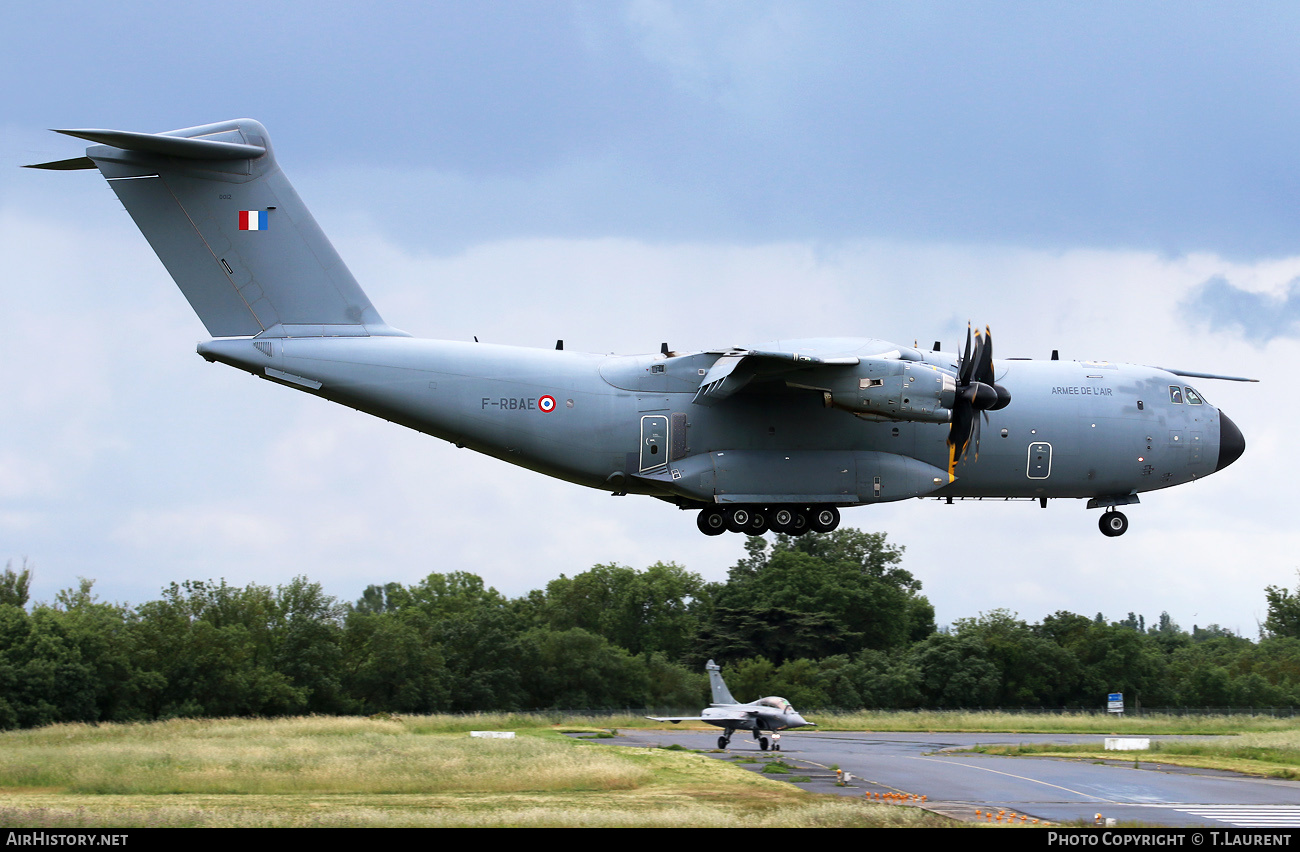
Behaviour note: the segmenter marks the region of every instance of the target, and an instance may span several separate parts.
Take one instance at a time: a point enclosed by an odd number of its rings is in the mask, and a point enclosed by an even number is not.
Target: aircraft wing
[[[1201,372],[1197,372],[1161,367],[1157,367],[1175,375],[1185,377],[1240,382],[1257,382],[1260,380],[1250,378],[1231,376]]]
[[[725,351],[706,373],[694,398],[693,403],[709,406],[716,404],[740,391],[755,378],[761,376],[765,378],[825,366],[856,366],[861,360],[856,356],[825,358],[809,354],[792,351],[771,351],[735,349]]]

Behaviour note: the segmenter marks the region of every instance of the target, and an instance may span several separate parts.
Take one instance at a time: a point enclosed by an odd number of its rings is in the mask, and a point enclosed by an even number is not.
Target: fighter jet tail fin
[[[99,144],[87,148],[86,157],[38,166],[43,168],[76,169],[91,163],[101,171],[211,335],[289,337],[402,335],[385,324],[277,164],[264,126],[248,118],[155,134],[93,129],[56,131]]]
[[[705,667],[709,677],[713,704],[739,704],[731,694],[720,673],[720,668],[713,660],[709,660]]]

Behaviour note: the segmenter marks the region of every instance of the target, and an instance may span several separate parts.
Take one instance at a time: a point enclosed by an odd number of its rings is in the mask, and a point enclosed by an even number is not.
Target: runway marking
[[[1159,806],[1190,815],[1223,822],[1236,827],[1281,828],[1289,828],[1300,827],[1300,806],[1278,805],[1271,806],[1267,805],[1254,806],[1242,805],[1205,805],[1168,804]]]
[[[922,760],[942,763],[946,765],[955,765],[975,769],[1045,786],[1101,802],[1112,804],[1126,804],[1068,788],[1037,779],[976,765],[966,764],[951,760],[941,760],[933,758],[919,757],[912,757],[913,760]]]

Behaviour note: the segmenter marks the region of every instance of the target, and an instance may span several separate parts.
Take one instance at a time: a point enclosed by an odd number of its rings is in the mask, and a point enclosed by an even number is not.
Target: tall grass
[[[0,740],[0,789],[51,789],[92,794],[269,793],[396,793],[458,791],[491,792],[555,790],[606,790],[636,787],[649,772],[608,753],[532,736],[510,740],[422,734],[419,719],[411,722],[334,717],[313,717],[275,720],[180,720],[142,725],[63,725],[6,734]]]
[[[0,825],[36,828],[95,828],[111,825],[154,827],[435,827],[780,828],[855,827],[950,827],[959,823],[917,808],[867,804],[854,799],[808,797],[800,802],[785,802],[760,810],[732,806],[729,802],[665,797],[659,802],[516,802],[477,807],[448,803],[427,803],[405,806],[395,802],[333,803],[327,808],[279,807],[246,808],[230,803],[219,806],[170,805],[107,815],[98,809],[55,807],[19,808],[0,806]]]

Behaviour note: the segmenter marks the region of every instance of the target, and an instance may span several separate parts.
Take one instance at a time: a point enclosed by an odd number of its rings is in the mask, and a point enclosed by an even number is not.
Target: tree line
[[[1256,642],[1212,625],[1185,632],[1164,613],[1153,626],[1133,612],[1119,622],[1062,611],[1031,624],[1001,609],[936,630],[933,608],[887,537],[844,528],[831,534],[747,539],[746,553],[723,582],[710,582],[676,564],[658,563],[642,570],[610,564],[558,579],[519,598],[506,598],[471,572],[432,573],[416,584],[370,585],[356,602],[343,603],[304,576],[277,587],[197,580],[167,585],[159,598],[135,606],[100,601],[88,579],[56,595],[54,602],[29,604],[30,568],[8,566],[0,577],[0,729],[74,721],[139,721],[190,716],[411,713],[646,707],[697,710],[708,694],[703,661],[721,662],[733,693],[743,700],[780,693],[802,709],[1100,707],[1107,693],[1124,692],[1130,707],[1288,707],[1300,705],[1300,592],[1267,587],[1269,615]]]

